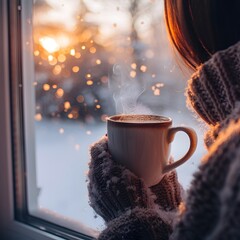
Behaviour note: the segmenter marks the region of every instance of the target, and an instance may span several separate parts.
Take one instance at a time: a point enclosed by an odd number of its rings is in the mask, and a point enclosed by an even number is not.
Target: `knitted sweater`
[[[107,227],[99,236],[99,240],[129,240],[133,239],[152,240],[170,239],[175,240],[234,240],[240,239],[240,102],[240,42],[227,49],[216,53],[210,60],[203,64],[188,82],[187,94],[188,104],[207,124],[209,129],[205,136],[205,142],[209,152],[204,156],[191,184],[186,201],[179,205],[180,199],[180,187],[176,183],[176,177],[167,176],[157,192],[157,188],[147,189],[143,182],[131,173],[123,176],[122,171],[127,171],[120,167],[105,168],[110,162],[106,147],[101,149],[102,145],[97,144],[92,149],[92,160],[89,173],[90,182],[89,189],[90,202],[93,207],[107,222]],[[106,176],[116,171],[121,180],[107,182]],[[127,187],[132,185],[131,199]],[[175,210],[178,205],[179,218]],[[105,147],[108,139],[105,139]],[[115,206],[117,201],[119,205]]]

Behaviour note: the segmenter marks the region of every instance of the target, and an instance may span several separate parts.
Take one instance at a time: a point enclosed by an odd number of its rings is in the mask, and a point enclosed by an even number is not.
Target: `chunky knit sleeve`
[[[231,240],[240,239],[240,135],[240,41],[238,43],[225,50],[216,53],[210,60],[203,64],[188,82],[187,95],[188,106],[207,124],[208,130],[205,136],[205,142],[208,149],[208,153],[203,159],[198,171],[196,172],[188,193],[188,197],[181,209],[181,218],[174,231],[170,239],[177,240]]]
[[[184,207],[182,209],[181,220],[177,225],[172,236],[172,239],[177,240],[201,240],[219,240],[240,239],[240,155],[240,120],[236,121],[229,120],[229,124],[224,129],[218,133],[218,136],[209,148],[209,152],[203,159],[199,170],[195,175],[189,191],[187,200]]]
[[[144,209],[139,207],[127,212],[109,223],[107,228],[102,232],[98,239],[99,240],[168,240],[170,235],[172,232],[171,221],[170,219],[172,218],[171,213],[160,213],[155,209]]]
[[[188,82],[187,95],[188,103],[209,126],[209,130],[206,136],[205,141],[209,151],[203,159],[199,169],[195,174],[185,204],[180,204],[180,219],[177,224],[172,224],[176,219],[176,206],[180,201],[180,188],[174,175],[168,177],[167,184],[147,190],[143,181],[135,176],[123,167],[114,163],[108,153],[106,141],[92,149],[92,159],[89,174],[90,181],[89,188],[90,201],[95,210],[107,221],[107,228],[99,235],[99,240],[170,240],[231,240],[240,239],[240,108],[240,42],[227,49],[217,53],[198,70]],[[154,200],[153,195],[159,195],[158,199]],[[163,208],[156,208],[158,204]]]
[[[214,126],[220,122],[224,121],[232,112],[235,107],[236,102],[240,101],[240,41],[238,43],[232,46],[225,50],[217,52],[213,57],[201,66],[188,82],[188,85],[186,93],[187,97],[187,103],[190,109],[196,112],[200,117],[203,120],[209,125]]]
[[[186,89],[187,103],[188,107],[192,110],[208,125],[209,129],[205,136],[205,143],[208,148],[215,140],[220,131],[227,127],[230,120],[238,118],[238,111],[240,104],[240,41],[234,45],[222,51],[220,51],[214,54],[211,59],[199,67],[198,71],[196,71],[188,82],[187,91]]]
[[[91,148],[91,161],[89,165],[89,174],[88,172],[89,182],[88,187],[90,204],[94,209],[106,222],[106,228],[101,234],[99,238],[101,240],[121,239],[122,240],[141,239],[156,240],[165,239],[167,240],[172,232],[173,225],[176,218],[177,209],[181,201],[182,189],[178,182],[177,175],[175,171],[166,174],[163,178],[160,183],[150,188],[145,185],[144,181],[123,166],[112,160],[108,148],[108,139],[105,135],[101,140],[94,144]]]

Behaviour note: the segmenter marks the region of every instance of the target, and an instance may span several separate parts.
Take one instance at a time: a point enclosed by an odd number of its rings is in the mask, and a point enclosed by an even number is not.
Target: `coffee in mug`
[[[197,144],[197,136],[195,132],[192,128],[184,127],[172,127],[172,121],[169,117],[153,115],[116,115],[108,118],[107,122],[108,144],[110,153],[113,159],[114,160],[125,166],[141,178],[143,178],[147,186],[152,186],[160,182],[160,181],[165,174],[179,166],[189,159],[195,151]],[[190,145],[186,154],[180,159],[170,164],[169,162],[171,143],[174,139],[175,134],[180,131],[186,132],[190,140]]]

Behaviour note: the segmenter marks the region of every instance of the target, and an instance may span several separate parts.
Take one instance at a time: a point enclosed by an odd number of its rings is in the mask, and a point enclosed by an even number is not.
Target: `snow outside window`
[[[26,138],[27,146],[33,150],[33,158],[27,160],[28,168],[28,198],[30,214],[91,236],[96,236],[104,227],[104,223],[101,217],[97,216],[89,205],[87,187],[88,180],[87,176],[89,157],[89,146],[106,133],[106,117],[118,113],[148,113],[168,116],[172,118],[174,125],[182,125],[191,126],[201,135],[199,125],[185,106],[184,88],[189,75],[183,76],[176,63],[165,31],[162,1],[144,0],[107,1],[103,0],[35,0],[33,7],[33,18],[26,23],[26,29],[30,24],[33,29],[33,50],[35,75],[34,79],[28,79],[25,106],[26,112],[34,112],[27,116],[29,124],[25,126],[28,132],[31,125],[31,138]],[[178,168],[180,181],[186,189],[204,151],[200,140],[197,150],[191,159],[185,164]],[[188,139],[184,134],[178,133],[172,147],[172,154],[176,159],[183,155],[188,147]]]

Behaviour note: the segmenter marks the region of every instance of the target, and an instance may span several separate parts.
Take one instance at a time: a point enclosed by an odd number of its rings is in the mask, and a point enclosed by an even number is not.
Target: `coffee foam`
[[[167,121],[155,120],[139,120],[135,119],[137,120],[131,119],[133,120],[129,119],[120,119],[122,120],[118,119],[120,120],[116,120],[116,122],[120,122],[133,123],[158,123],[165,122]]]
[[[166,117],[159,116],[153,115],[119,115],[121,116],[116,116],[113,118],[111,119],[117,122],[130,123],[159,123],[168,122],[172,120]]]

